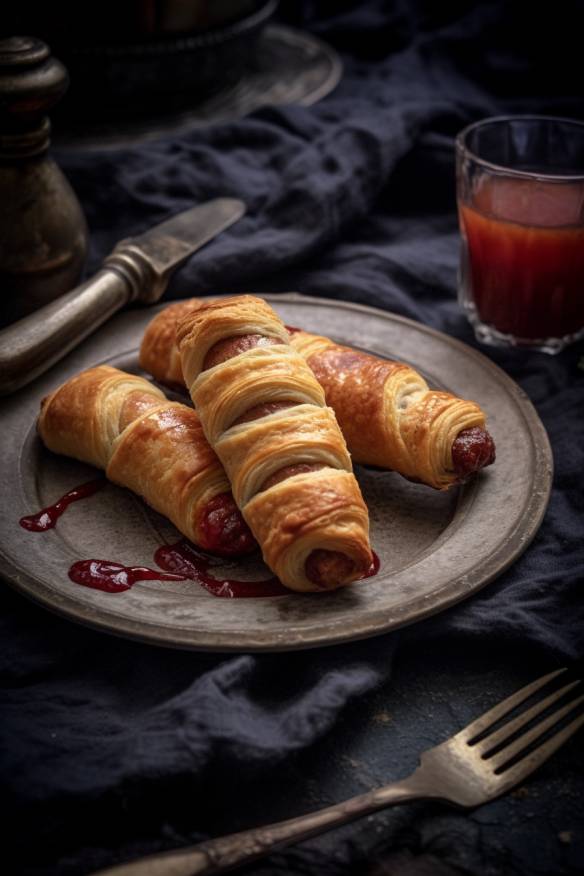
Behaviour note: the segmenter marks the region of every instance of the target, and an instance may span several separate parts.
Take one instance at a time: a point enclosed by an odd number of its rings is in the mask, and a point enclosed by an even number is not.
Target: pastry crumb
[[[381,711],[372,716],[372,721],[380,724],[387,724],[392,721],[392,717],[387,711]]]

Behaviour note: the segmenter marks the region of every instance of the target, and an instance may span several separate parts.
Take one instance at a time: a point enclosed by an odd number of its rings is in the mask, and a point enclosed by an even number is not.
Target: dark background
[[[549,510],[535,541],[514,566],[477,596],[436,618],[372,641],[296,654],[226,657],[167,651],[108,637],[60,620],[5,588],[1,597],[2,773],[6,807],[4,856],[14,855],[7,873],[82,875],[105,865],[317,808],[398,777],[413,769],[419,752],[449,735],[503,696],[544,672],[584,657],[583,343],[557,356],[492,349],[481,350],[513,377],[532,400],[550,435],[556,468]],[[217,292],[300,290],[308,294],[363,302],[414,318],[477,346],[455,299],[458,236],[455,211],[453,137],[465,124],[482,117],[509,112],[539,112],[583,118],[581,50],[583,4],[347,2],[283,2],[280,19],[318,34],[342,52],[346,76],[333,94],[312,108],[261,109],[250,118],[114,150],[57,149],[54,154],[78,193],[91,230],[89,273],[117,241],[195,203],[220,194],[240,196],[249,204],[247,217],[197,255],[175,278],[166,298]],[[429,803],[398,807],[272,857],[246,870],[255,874],[445,874],[577,874],[584,866],[581,734],[515,793],[467,814]]]

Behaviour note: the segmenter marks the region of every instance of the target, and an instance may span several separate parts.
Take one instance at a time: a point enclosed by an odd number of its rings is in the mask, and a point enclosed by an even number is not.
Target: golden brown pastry
[[[186,537],[202,548],[226,555],[245,553],[257,546],[233,500],[224,470],[205,438],[197,413],[185,405],[168,401],[162,392],[143,378],[103,365],[85,371],[72,378],[43,400],[38,425],[40,436],[50,450],[91,464],[105,470],[108,479],[137,493],[154,509],[169,518]]]
[[[326,406],[323,392],[303,358],[290,347],[286,327],[265,300],[246,295],[209,302],[187,314],[177,327],[177,338],[185,380],[210,443],[224,465],[232,485],[234,498],[262,549],[264,560],[288,588],[301,591],[335,588],[367,575],[373,560],[368,540],[368,513],[352,471],[350,457],[332,410]]]
[[[407,364],[382,359],[338,345],[326,338],[299,331],[293,331],[291,343],[305,358],[325,392],[327,401],[333,408],[355,461],[397,471],[404,476],[439,489],[445,489],[494,461],[494,443],[485,428],[485,416],[478,404],[457,397],[449,393],[430,389],[422,376]]]
[[[333,409],[354,461],[394,470],[409,478],[439,489],[444,489],[467,478],[495,460],[495,445],[485,426],[485,415],[477,403],[458,398],[452,394],[429,389],[425,380],[412,368],[402,363],[389,361],[338,345],[327,338],[290,328],[290,343],[306,360],[325,392],[326,401]],[[181,360],[174,340],[176,321],[201,307],[204,302],[193,299],[169,305],[148,324],[140,350],[140,365],[162,383],[176,386],[182,382]],[[240,337],[239,344],[245,344],[245,338]]]

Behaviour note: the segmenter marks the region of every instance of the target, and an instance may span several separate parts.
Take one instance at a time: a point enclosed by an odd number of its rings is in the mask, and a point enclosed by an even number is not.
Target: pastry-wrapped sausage
[[[402,363],[389,361],[338,345],[326,338],[298,330],[290,330],[290,345],[303,355],[325,392],[326,401],[333,409],[354,461],[394,470],[409,478],[443,490],[466,479],[495,460],[495,445],[486,427],[484,413],[476,402],[463,400],[449,393],[431,390],[424,379],[412,368]],[[179,354],[175,341],[175,325],[178,320],[200,308],[204,302],[193,299],[174,303],[162,311],[148,324],[141,347],[140,358],[142,367],[163,384],[178,385],[183,381]],[[244,344],[246,338],[240,337],[237,343]]]
[[[461,399],[449,393],[430,389],[422,376],[407,364],[382,359],[336,344],[328,338],[294,330],[291,343],[303,355],[325,392],[327,401],[334,410],[354,459],[359,462],[395,470],[404,476],[439,489],[445,489],[494,461],[494,442],[485,428],[485,414],[476,402]]]
[[[303,358],[290,347],[287,329],[265,301],[251,296],[241,296],[207,303],[188,314],[176,327],[184,377],[207,437],[225,467],[232,486],[234,498],[262,549],[265,561],[287,587],[301,591],[335,588],[367,575],[373,561],[368,539],[368,513],[352,471],[349,454],[332,410],[326,406],[324,394]]]
[[[232,497],[230,486],[222,466],[206,440],[197,414],[188,406],[167,400],[163,393],[143,378],[125,373],[109,366],[99,366],[83,372],[72,378],[43,400],[38,425],[40,436],[50,450],[104,469],[108,479],[137,493],[154,509],[169,518],[184,535],[201,548],[226,555],[242,554],[257,546]]]

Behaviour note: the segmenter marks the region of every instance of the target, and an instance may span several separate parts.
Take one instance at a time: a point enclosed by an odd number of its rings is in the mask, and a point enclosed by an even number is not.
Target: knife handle
[[[96,329],[126,303],[137,300],[152,304],[160,298],[167,286],[171,273],[197,250],[240,218],[245,211],[244,202],[233,198],[217,198],[183,212],[157,226],[153,240],[149,233],[120,241],[95,275],[86,282],[21,320],[0,331],[0,395],[11,393],[25,385],[45,371]]]
[[[90,279],[42,308],[0,331],[0,394],[11,393],[28,383],[55,363],[131,299],[131,287],[126,276],[111,268],[104,267]]]
[[[115,248],[99,271],[87,281],[26,317],[0,331],[0,395],[9,394],[30,382],[60,359],[129,301],[139,299],[149,301],[154,300],[161,295],[168,278],[156,274],[151,265],[129,241],[123,241]]]

